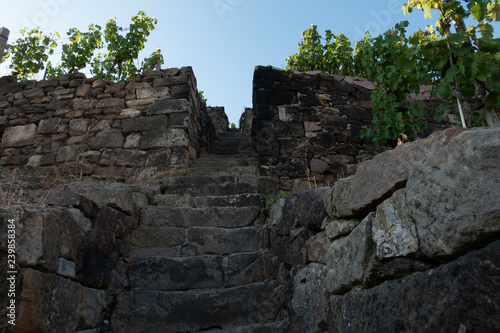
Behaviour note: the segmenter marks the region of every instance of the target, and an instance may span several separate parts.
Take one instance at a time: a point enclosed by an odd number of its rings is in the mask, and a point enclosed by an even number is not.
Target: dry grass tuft
[[[27,176],[22,169],[18,169],[8,170],[0,167],[0,207],[8,207],[14,205],[28,205],[43,206],[46,199],[46,197],[42,198],[37,198],[36,202],[32,202],[29,197],[30,192],[38,190],[49,190],[54,187],[55,183],[54,181],[50,182],[47,176]]]

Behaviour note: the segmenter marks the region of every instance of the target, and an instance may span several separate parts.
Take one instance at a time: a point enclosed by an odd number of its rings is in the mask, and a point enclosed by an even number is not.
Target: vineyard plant
[[[476,0],[465,1],[451,0],[410,0],[402,8],[406,15],[417,9],[423,10],[426,18],[439,15],[435,27],[429,25],[424,31],[420,29],[412,34],[407,33],[408,21],[403,21],[380,36],[373,37],[368,34],[352,48],[350,41],[342,34],[336,36],[327,30],[325,40],[320,36],[315,25],[305,31],[299,44],[298,53],[287,58],[287,69],[304,71],[319,70],[326,74],[358,75],[374,81],[377,85],[371,96],[373,103],[373,127],[364,129],[361,133],[362,138],[384,144],[390,141],[396,141],[400,133],[412,138],[425,129],[427,111],[419,101],[412,101],[407,97],[412,94],[419,94],[421,85],[432,84],[433,96],[439,96],[458,106],[462,126],[500,126],[500,40],[494,38],[494,29],[492,22],[500,20],[500,1]],[[450,105],[444,102],[436,109],[435,120],[439,122],[447,115]],[[466,27],[465,20],[473,23]]]
[[[13,73],[17,75],[19,79],[24,80],[32,79],[44,69],[44,76],[55,77],[63,74],[77,72],[89,66],[92,74],[101,79],[114,80],[123,80],[137,75],[143,71],[154,67],[158,62],[163,65],[164,61],[159,48],[139,63],[139,54],[144,48],[150,34],[155,28],[158,20],[149,17],[141,10],[137,15],[132,17],[132,22],[127,30],[118,26],[114,17],[108,21],[104,29],[100,25],[92,24],[88,26],[88,31],[83,32],[76,28],[71,28],[67,33],[69,42],[62,45],[62,52],[60,64],[55,65],[49,60],[58,44],[57,40],[61,36],[57,33],[46,35],[38,29],[33,29],[29,32],[25,29],[21,31],[21,38],[7,45],[6,52],[3,61],[10,57],[11,62],[10,67]]]

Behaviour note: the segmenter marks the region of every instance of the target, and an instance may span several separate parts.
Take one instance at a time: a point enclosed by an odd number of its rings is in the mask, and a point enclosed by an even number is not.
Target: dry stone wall
[[[223,107],[208,107],[207,109],[210,117],[215,127],[217,135],[220,133],[222,133],[226,132],[229,128],[229,123],[228,118],[225,112],[225,108]]]
[[[197,91],[196,79],[191,67],[146,72],[141,76],[118,83],[86,78],[83,74],[68,74],[52,80],[17,82],[14,76],[0,78],[0,131],[3,135],[0,150],[0,165],[11,168],[25,168],[30,173],[78,177],[89,176],[100,179],[110,178],[135,182],[185,174],[189,161],[196,158],[197,154],[209,146],[215,134],[215,130]]]
[[[322,188],[301,192],[294,198],[282,199],[272,207],[269,220],[271,244],[281,262],[280,271],[288,288],[290,316],[295,332],[490,332],[499,328],[500,288],[498,277],[500,270],[500,172],[499,166],[500,129],[481,129],[465,130],[449,129],[435,134],[426,139],[404,144],[361,164],[355,175],[337,181],[333,188]],[[381,178],[385,183],[385,191],[380,191],[377,186],[360,189],[356,184],[367,184]],[[410,161],[396,168],[395,161]],[[389,172],[398,175],[389,179],[383,175]],[[370,192],[365,196],[356,195],[358,191]]]
[[[280,178],[282,190],[310,188],[309,184],[322,185],[332,185],[337,179],[353,174],[356,169],[356,165],[387,149],[361,141],[359,134],[361,129],[372,126],[372,114],[371,109],[374,103],[370,100],[371,92],[375,87],[374,83],[363,78],[337,75],[326,76],[317,71],[305,73],[286,71],[270,67],[257,66],[254,71],[253,92],[253,134],[260,162],[260,175]],[[429,110],[428,118],[432,119],[433,110],[440,103],[434,100],[429,102],[431,87],[426,86],[418,96],[407,96],[411,100],[420,99]],[[436,124],[430,121],[428,129],[423,136],[452,125],[453,117],[441,124]]]

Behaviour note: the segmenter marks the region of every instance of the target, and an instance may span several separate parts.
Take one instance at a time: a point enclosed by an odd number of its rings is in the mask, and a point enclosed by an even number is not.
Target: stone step
[[[203,227],[200,226],[187,229],[187,237],[190,242],[200,245],[205,254],[232,254],[236,253],[258,251],[264,247],[266,239],[266,235],[262,229],[255,227],[250,227],[231,229],[212,227]]]
[[[197,208],[212,207],[236,207],[257,206],[261,205],[261,198],[259,194],[243,194],[223,196],[209,196],[193,197],[188,194],[183,195],[181,194],[159,194],[154,196],[153,200],[156,206],[164,206],[187,207]]]
[[[146,206],[141,209],[139,219],[139,227],[176,227],[187,228],[195,226],[204,226],[228,228],[236,228],[252,226],[259,216],[260,210],[260,206],[242,207],[214,207],[198,208],[182,207],[160,206]]]
[[[196,333],[200,332],[209,333],[283,333],[292,332],[290,322],[289,320],[282,320],[284,321],[279,321],[261,324],[248,325],[244,326],[220,328],[221,329],[212,329],[208,331],[204,331],[190,332],[191,333]]]
[[[222,167],[220,168],[239,166],[251,166],[258,164],[257,154],[244,154],[232,156],[229,159],[225,156],[216,155],[212,154],[203,155],[194,160],[189,164],[189,168],[196,167]]]
[[[194,207],[198,208],[207,207],[238,207],[253,206],[253,207],[261,205],[261,196],[256,193],[247,193],[243,194],[224,196],[209,196],[199,197],[193,198]]]
[[[270,280],[276,276],[279,262],[268,252],[256,251],[254,252],[232,254],[228,256],[210,255],[176,258],[159,256],[136,259],[134,263],[130,264],[128,271],[130,290],[181,291],[195,289],[215,288],[232,287]]]
[[[175,184],[171,185],[165,190],[163,194],[188,194],[192,196],[221,196],[242,194],[249,193],[258,193],[258,188],[257,184],[253,184],[243,183],[239,184],[233,183],[223,183],[219,184],[215,183],[197,183],[193,181],[183,184]],[[190,180],[191,176],[185,179]]]
[[[187,176],[228,176],[251,175],[256,175],[258,171],[258,166],[251,166],[245,167],[247,166],[225,167],[203,167],[189,168],[187,171]]]
[[[265,229],[254,227],[228,228],[197,226],[187,229],[176,227],[154,227],[142,226],[132,231],[130,239],[130,243],[131,247],[128,255],[132,257],[157,256],[165,256],[172,257],[190,255],[201,255],[210,254],[227,255],[238,253],[259,251],[265,245],[266,239]]]
[[[216,184],[221,185],[227,183],[232,183],[236,184],[239,178],[232,176],[201,176],[187,177],[183,176],[181,177],[173,177],[168,179],[168,185],[171,187],[177,185],[199,185]]]
[[[250,141],[246,139],[240,139],[236,138],[234,139],[230,139],[220,140],[216,140],[212,143],[211,147],[243,147],[252,148],[252,145]]]
[[[248,138],[248,137],[245,132],[239,131],[227,131],[218,134],[218,138],[235,137],[243,137]]]
[[[194,332],[218,328],[266,323],[276,320],[283,302],[283,298],[279,292],[277,282],[269,281],[242,286],[222,289],[207,289],[183,291],[133,291],[123,292],[118,295],[116,306],[111,319],[112,328],[114,332],[167,332],[171,333],[182,332]]]
[[[213,154],[224,155],[233,155],[246,154],[250,154],[255,153],[255,151],[252,147],[236,146],[216,146],[211,148],[210,147],[209,152]]]

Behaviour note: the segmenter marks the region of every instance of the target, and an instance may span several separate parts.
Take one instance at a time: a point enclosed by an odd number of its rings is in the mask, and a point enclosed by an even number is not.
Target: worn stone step
[[[227,183],[232,183],[237,184],[237,177],[231,176],[199,176],[187,177],[183,176],[181,177],[172,177],[167,180],[168,186],[172,187],[178,185],[203,185],[212,184],[221,185]]]
[[[221,183],[223,184],[212,183],[200,184],[190,180],[186,183],[182,184],[174,184],[165,189],[164,194],[188,194],[192,196],[217,196],[234,195],[248,193],[258,193],[258,185],[256,184],[243,183],[239,184],[233,183]],[[235,177],[231,176],[227,176],[230,177]]]
[[[207,289],[183,291],[133,291],[123,292],[118,295],[116,306],[111,319],[112,328],[114,332],[155,332],[168,333],[205,331],[209,329],[265,323],[275,320],[283,303],[283,298],[279,292],[277,282],[269,281],[248,285],[222,289]]]
[[[224,277],[223,256],[211,255],[213,256],[204,256],[181,258],[153,257],[136,259],[136,261],[130,265],[128,271],[130,290],[180,291],[193,289],[216,288],[220,288],[224,286]]]
[[[278,274],[279,265],[279,261],[270,251],[263,250],[259,251],[242,253],[237,253],[227,256],[223,262],[226,269],[225,274],[225,287],[231,287],[265,281],[275,279]]]
[[[290,322],[289,320],[282,320],[284,321],[279,321],[267,323],[250,325],[234,327],[229,327],[218,329],[212,329],[207,331],[189,332],[192,333],[196,333],[200,332],[209,333],[285,333],[292,332]]]
[[[245,166],[249,166],[258,165],[257,156],[252,154],[245,154],[232,156],[230,159],[225,156],[215,155],[211,155],[206,155],[198,158],[194,160],[189,164],[189,168],[198,167],[226,167]]]
[[[222,140],[214,141],[211,146],[211,148],[246,148],[253,149],[253,147],[249,141],[247,140],[230,139],[228,140]]]
[[[251,193],[247,194],[243,194],[223,196],[209,196],[193,197],[188,194],[158,194],[153,197],[154,206],[163,206],[186,207],[198,208],[209,207],[236,207],[257,206],[261,205],[261,198],[259,194],[254,194]]]
[[[214,255],[208,255],[178,258],[157,256],[137,259],[129,267],[128,271],[130,290],[144,290],[177,291],[196,289],[232,287],[274,279],[277,273],[278,261],[269,252],[261,251],[232,254],[228,256]]]
[[[213,154],[224,155],[232,155],[247,154],[251,154],[255,152],[254,148],[248,147],[244,147],[236,146],[232,147],[220,146],[219,147],[215,146],[216,147],[210,147],[209,152]]]
[[[241,167],[237,166],[235,167],[202,167],[190,168],[186,171],[188,176],[229,176],[250,175],[256,175],[258,171],[258,166]]]
[[[228,254],[257,251],[261,249],[265,243],[265,235],[264,230],[256,227],[249,227],[232,229],[213,227],[202,227],[198,226],[187,229],[187,237],[190,242],[200,245],[205,254]]]
[[[246,193],[244,194],[233,195],[225,196],[209,196],[197,197],[193,198],[194,207],[198,208],[207,207],[234,207],[257,206],[261,206],[261,196],[256,193]]]
[[[131,232],[130,243],[129,256],[136,258],[141,257],[158,256],[173,257],[196,256],[208,254],[215,254],[226,255],[236,253],[259,251],[265,243],[265,239],[266,235],[263,229],[252,227],[238,228],[232,229],[212,227],[193,227],[188,229],[172,227],[140,227]]]
[[[159,206],[147,206],[142,208],[140,212],[139,223],[140,227],[150,227],[155,228],[160,227],[178,227],[187,228],[195,226],[205,226],[229,228],[233,228],[246,227],[254,224],[258,217],[260,211],[260,207],[213,207],[199,208],[181,207]]]

